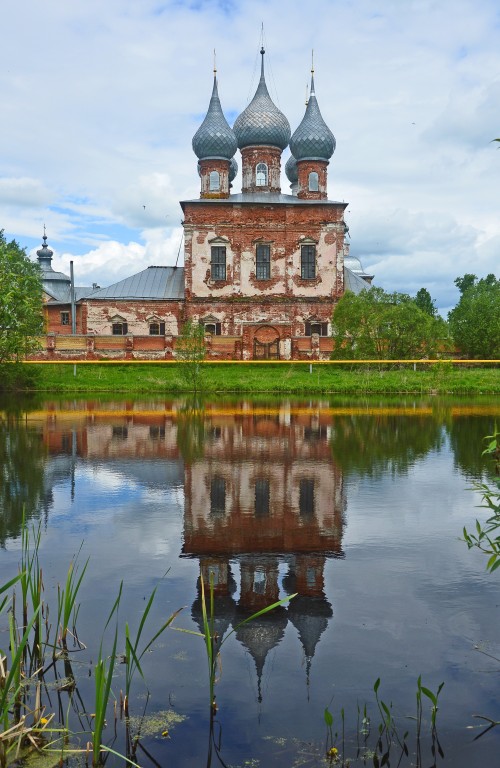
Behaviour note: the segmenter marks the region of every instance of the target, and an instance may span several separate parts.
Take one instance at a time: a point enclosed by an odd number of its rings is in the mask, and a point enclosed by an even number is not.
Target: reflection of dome
[[[218,564],[211,559],[209,563],[205,563],[205,569],[203,562],[200,563],[202,570],[209,571],[220,565],[222,572],[227,566],[227,573],[222,584],[216,584],[214,591],[214,629],[221,641],[231,624],[232,624],[236,608],[236,604],[232,596],[236,590],[236,584],[229,565],[225,562]],[[201,633],[204,633],[202,605],[201,590],[201,582],[198,578],[197,589],[197,596],[192,605],[191,614]],[[205,571],[205,600],[209,601],[209,577]]]
[[[329,160],[335,150],[336,142],[333,134],[326,124],[321,114],[315,93],[314,80],[312,75],[310,95],[304,116],[300,124],[290,139],[290,148],[294,157],[298,160],[308,159],[313,160]]]
[[[219,644],[232,624],[236,607],[233,597],[229,595],[214,595],[214,630],[219,637]],[[198,595],[192,605],[191,612],[192,619],[197,625],[201,633],[204,634],[203,616],[201,595]]]
[[[192,140],[193,150],[199,159],[219,158],[231,160],[236,151],[237,147],[235,135],[226,120],[223,114],[218,94],[216,76],[214,80],[213,90],[208,111],[204,120],[196,132]]]
[[[283,637],[288,620],[287,611],[280,605],[269,613],[247,623],[236,630],[236,637],[247,649],[254,660],[256,667],[258,679],[258,700],[262,702],[261,687],[261,680],[266,658],[269,652],[280,643]],[[239,607],[236,621],[239,622],[248,617],[248,611],[243,612]]]
[[[253,99],[243,112],[239,115],[234,124],[233,129],[240,149],[253,145],[269,145],[284,149],[288,144],[290,137],[290,126],[288,120],[272,101],[269,95],[264,76],[264,51],[262,47],[261,74],[260,81]]]
[[[314,656],[315,649],[319,641],[321,636],[327,627],[328,621],[333,615],[332,607],[324,595],[319,597],[301,596],[299,595],[290,602],[289,613],[290,622],[297,628],[299,634],[299,638],[308,661]]]

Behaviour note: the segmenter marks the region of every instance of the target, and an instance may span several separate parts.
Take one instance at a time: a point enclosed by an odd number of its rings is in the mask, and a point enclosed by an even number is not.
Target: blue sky
[[[425,285],[443,312],[457,301],[454,278],[471,271],[481,276],[500,270],[500,152],[491,140],[500,136],[500,7],[497,0],[317,0],[198,0],[190,2],[151,0],[45,0],[3,0],[0,57],[2,103],[0,169],[0,227],[34,255],[46,223],[55,269],[67,272],[73,259],[77,285],[110,284],[149,265],[174,264],[181,244],[181,200],[199,196],[199,183],[191,140],[206,112],[212,88],[213,50],[217,51],[219,95],[230,123],[243,109],[256,88],[262,23],[266,50],[266,75],[270,93],[294,129],[302,119],[313,48],[316,90],[323,116],[337,138],[337,147],[329,168],[329,198],[350,202],[346,215],[351,235],[351,249],[382,288],[413,293]],[[283,173],[282,191],[290,192]],[[233,189],[240,190],[239,175]]]

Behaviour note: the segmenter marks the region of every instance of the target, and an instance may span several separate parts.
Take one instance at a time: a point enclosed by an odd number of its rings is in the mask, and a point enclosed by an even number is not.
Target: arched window
[[[318,173],[313,171],[309,173],[309,178],[308,187],[309,191],[311,191],[315,192],[319,191],[319,177]]]
[[[209,178],[209,187],[210,191],[220,191],[220,175],[218,171],[211,171]]]
[[[267,186],[268,182],[268,169],[266,163],[258,163],[256,167],[256,186]]]

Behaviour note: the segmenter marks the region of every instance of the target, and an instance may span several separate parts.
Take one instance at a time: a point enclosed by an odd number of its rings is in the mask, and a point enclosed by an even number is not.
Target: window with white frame
[[[209,177],[209,191],[220,191],[220,175],[218,171],[211,171]]]
[[[267,186],[268,182],[268,166],[264,163],[258,163],[256,167],[256,186]]]
[[[315,192],[319,191],[319,177],[318,173],[313,171],[309,173],[308,184],[309,191],[313,191]]]

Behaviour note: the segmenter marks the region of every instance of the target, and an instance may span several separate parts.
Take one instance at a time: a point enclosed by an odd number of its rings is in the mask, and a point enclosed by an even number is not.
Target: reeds
[[[200,572],[201,600],[203,633],[175,627],[174,629],[203,638],[208,665],[210,712],[211,721],[218,710],[215,698],[215,687],[217,675],[217,669],[220,657],[221,648],[228,639],[234,633],[242,626],[271,611],[287,602],[295,597],[297,592],[263,608],[235,625],[225,637],[221,638],[215,630],[214,585],[213,574],[210,574],[208,604],[203,576]]]

